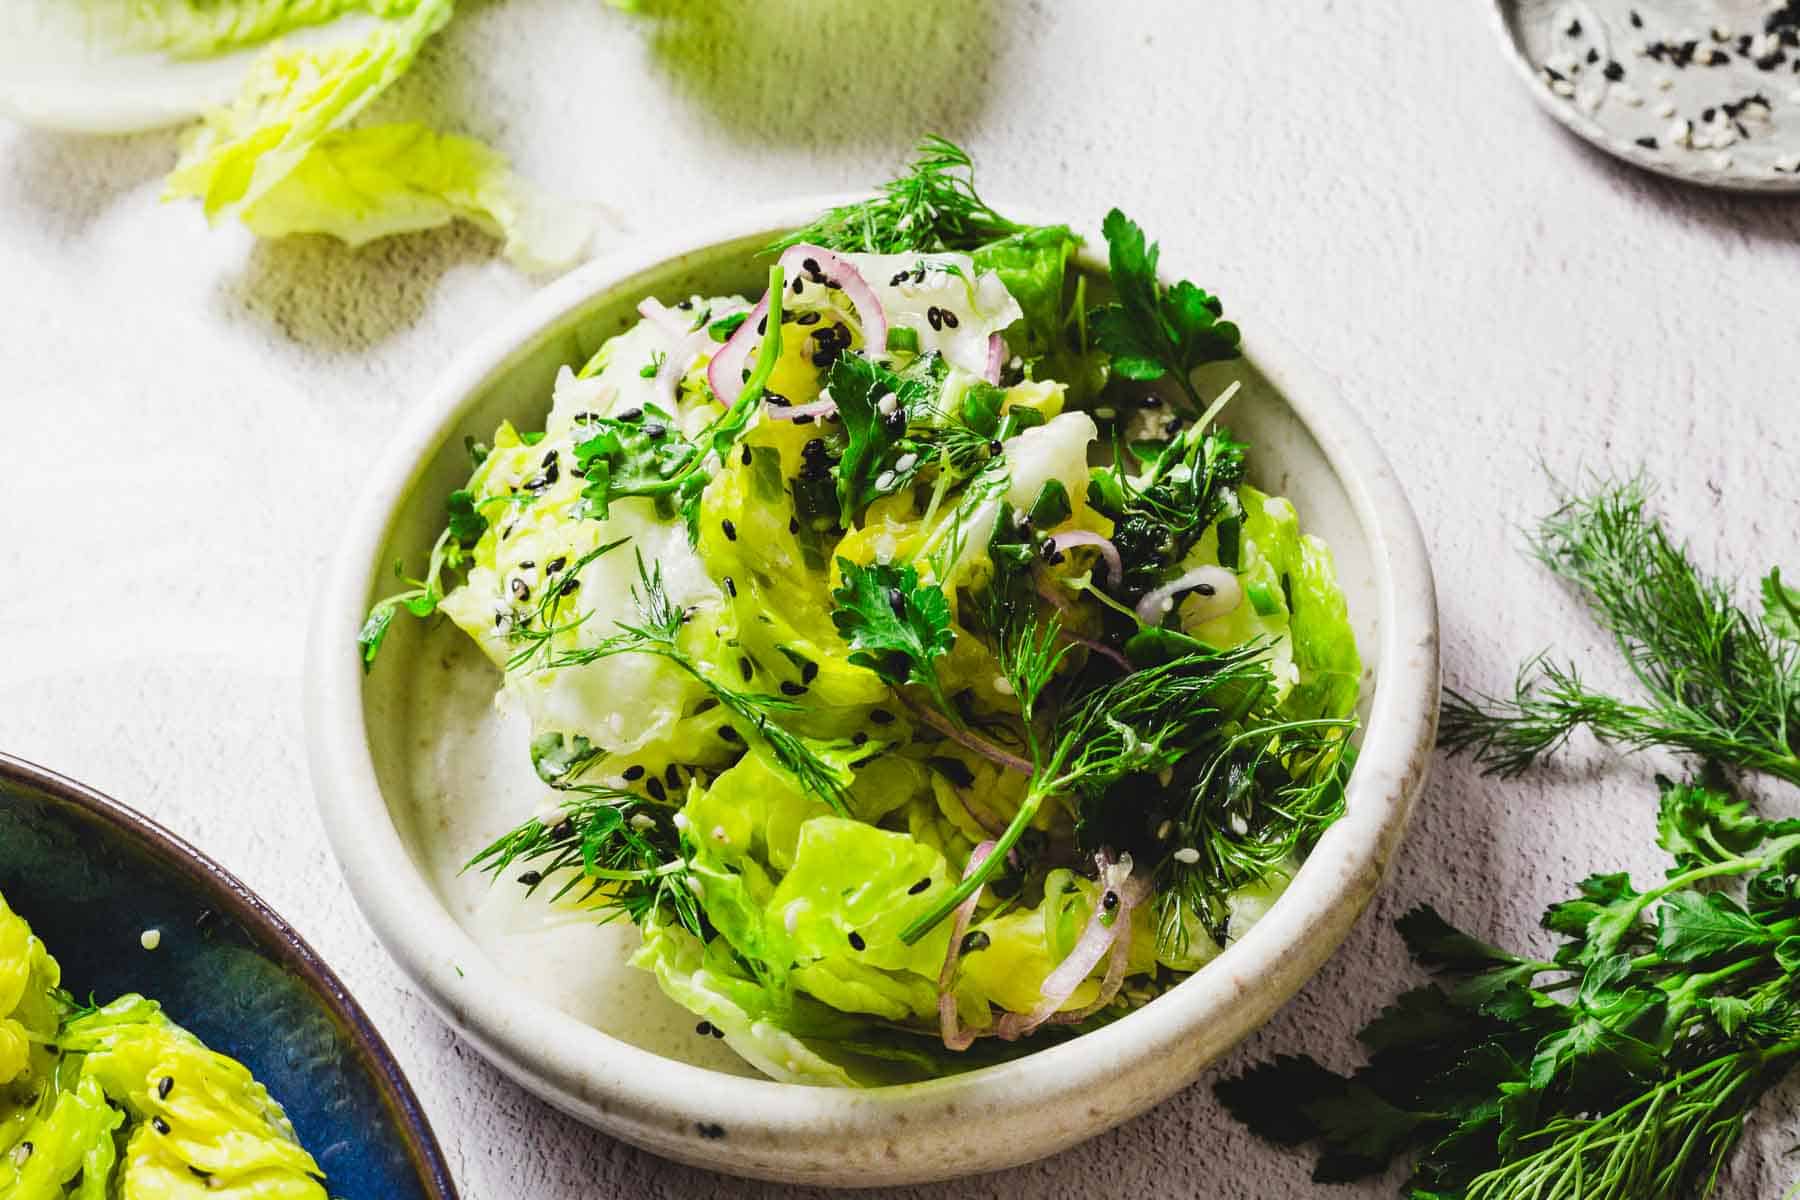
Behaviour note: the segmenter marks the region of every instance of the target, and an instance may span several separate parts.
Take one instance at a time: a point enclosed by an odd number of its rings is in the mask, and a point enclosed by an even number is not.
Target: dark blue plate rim
[[[212,894],[267,952],[296,971],[312,986],[352,1038],[378,1084],[380,1095],[402,1129],[413,1165],[433,1200],[459,1200],[458,1193],[429,1120],[386,1042],[342,982],[296,930],[229,871],[178,836],[124,804],[76,780],[0,750],[0,779],[68,803],[99,818]]]

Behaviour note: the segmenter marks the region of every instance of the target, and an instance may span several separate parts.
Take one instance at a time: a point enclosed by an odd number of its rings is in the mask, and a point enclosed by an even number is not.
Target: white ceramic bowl
[[[758,288],[758,248],[842,197],[786,204],[597,261],[556,283],[456,358],[417,406],[372,477],[321,588],[308,656],[306,708],[311,769],[327,831],[358,903],[388,951],[448,1020],[511,1078],[575,1117],[660,1154],[731,1173],[840,1186],[930,1180],[1018,1164],[1073,1145],[1164,1100],[1272,1015],[1338,946],[1378,886],[1429,764],[1439,693],[1434,581],[1414,515],[1372,436],[1320,375],[1251,320],[1243,362],[1214,370],[1246,383],[1229,411],[1231,429],[1252,441],[1252,479],[1296,501],[1305,526],[1331,541],[1366,660],[1364,731],[1345,816],[1329,830],[1270,914],[1208,966],[1151,1004],[1101,1030],[1003,1065],[922,1084],[859,1092],[782,1084],[753,1076],[624,961],[635,931],[580,922],[544,931],[545,908],[518,909],[517,891],[456,875],[471,849],[543,803],[527,762],[525,732],[491,705],[498,675],[452,625],[397,621],[375,670],[364,678],[353,641],[371,600],[392,589],[397,558],[416,568],[442,523],[444,497],[467,477],[464,434],[486,439],[503,417],[529,428],[549,410],[552,377],[635,319],[638,299]],[[496,805],[513,814],[504,822],[474,820],[474,808]]]

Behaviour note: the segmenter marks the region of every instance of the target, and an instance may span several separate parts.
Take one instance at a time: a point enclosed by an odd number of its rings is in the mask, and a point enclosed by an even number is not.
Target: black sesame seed
[[[809,660],[802,665],[801,670],[802,681],[809,684],[815,680],[819,673],[819,667],[817,663]]]
[[[897,287],[906,281],[909,272],[904,269],[893,276],[889,282],[889,287]]]
[[[1599,61],[1599,55],[1597,50],[1590,48],[1586,57],[1586,62],[1593,65]]]
[[[713,1027],[710,1022],[703,1020],[696,1024],[695,1029],[696,1034],[703,1036],[710,1036]]]
[[[1112,912],[1118,908],[1120,902],[1118,894],[1110,890],[1105,893],[1102,903],[1103,909],[1108,912]]]
[[[870,719],[879,725],[885,725],[890,724],[896,719],[894,714],[884,709],[877,708],[870,711]]]
[[[159,1115],[152,1117],[151,1124],[157,1133],[165,1136],[171,1133],[171,1128],[166,1120]]]
[[[860,951],[866,949],[866,944],[859,932],[851,931],[848,937],[849,944],[853,950]]]
[[[623,778],[629,782],[633,782],[644,777],[646,771],[644,766],[640,764],[634,764],[627,767],[623,773]]]
[[[1616,61],[1609,61],[1603,71],[1604,77],[1610,81],[1617,82],[1623,79],[1625,75],[1625,70],[1621,64]]]
[[[906,596],[897,588],[890,588],[888,592],[888,599],[890,606],[896,617],[904,619],[906,615]]]
[[[808,413],[800,413],[793,418],[793,423],[798,426],[809,425],[813,423],[816,419],[816,414]]]
[[[737,743],[741,741],[741,737],[735,729],[728,725],[720,726],[719,735],[723,740],[733,743]]]
[[[673,789],[679,788],[683,785],[678,767],[672,763],[665,768],[664,778],[668,786]]]
[[[534,887],[542,882],[542,875],[539,871],[529,870],[518,875],[518,882],[522,885],[529,887]]]
[[[511,582],[510,589],[513,596],[521,602],[528,601],[531,594],[530,590],[523,580],[515,577]]]
[[[734,523],[728,519],[721,520],[721,528],[727,540],[734,541],[738,538]]]
[[[729,576],[723,577],[723,584],[726,591],[730,597],[735,599],[737,596],[737,589],[733,578]]]
[[[821,266],[816,258],[810,257],[803,259],[801,264],[804,271],[810,276],[818,277],[822,274]]]
[[[778,688],[784,696],[796,697],[805,694],[808,688],[792,681],[782,681]]]
[[[858,730],[854,733],[851,738],[853,745],[859,747],[868,743],[870,738],[867,732]]]
[[[726,1036],[724,1031],[716,1026],[714,1026],[712,1030],[712,1036],[716,1039],[722,1039]]]
[[[767,313],[760,319],[757,328],[758,335],[765,335],[767,331]]]
[[[936,306],[930,306],[927,311],[927,319],[933,331],[941,331],[943,327],[943,312]]]
[[[552,838],[559,842],[572,840],[575,835],[575,826],[571,818],[565,818],[557,824],[551,832]]]
[[[1631,25],[1635,28],[1643,28],[1643,21],[1637,10],[1631,10],[1629,14],[1629,18]]]
[[[928,877],[920,879],[910,886],[907,894],[912,895],[918,895],[929,889],[931,885],[931,881]]]
[[[166,1100],[172,1091],[175,1082],[172,1076],[164,1076],[159,1081],[157,1085],[157,1098]]]
[[[646,781],[645,787],[648,794],[658,802],[666,802],[667,796],[666,790],[659,779],[652,777]]]
[[[960,952],[965,955],[980,951],[987,948],[991,943],[990,937],[985,931],[977,930],[968,933],[962,940],[960,947]]]
[[[1582,31],[1582,26],[1579,19],[1572,19],[1565,32],[1567,36],[1572,38],[1579,37]]]
[[[747,683],[752,679],[754,670],[753,665],[748,657],[740,657],[738,665],[743,678]]]
[[[696,1130],[702,1138],[709,1140],[716,1140],[723,1139],[726,1135],[726,1130],[721,1124],[710,1122],[696,1122]]]
[[[959,324],[959,320],[953,311],[947,308],[941,310],[941,320],[945,328],[953,329],[957,328]]]
[[[622,422],[634,422],[641,418],[643,414],[643,409],[636,407],[632,407],[616,415],[615,419]]]
[[[806,311],[795,317],[795,323],[801,326],[810,326],[818,323],[822,317],[817,311]]]
[[[566,556],[560,556],[551,560],[546,567],[546,573],[553,574],[563,569],[567,564],[567,560]]]
[[[1646,149],[1653,150],[1658,149],[1659,145],[1658,139],[1653,136],[1647,136],[1636,139],[1636,144]]]
[[[795,295],[801,294],[804,284],[803,279],[797,276],[793,281],[792,286],[792,290]]]

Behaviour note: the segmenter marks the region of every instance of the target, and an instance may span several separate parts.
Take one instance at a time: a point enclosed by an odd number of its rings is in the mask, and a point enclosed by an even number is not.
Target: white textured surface
[[[1639,174],[1593,153],[1535,111],[1497,52],[1481,5],[1385,0],[1250,5],[1009,2],[687,4],[700,17],[618,15],[595,4],[514,0],[470,6],[387,107],[466,127],[508,149],[527,173],[647,227],[754,198],[861,185],[882,177],[920,130],[938,128],[976,150],[988,191],[1093,219],[1116,201],[1164,241],[1170,261],[1272,321],[1338,379],[1383,434],[1423,520],[1439,574],[1449,680],[1502,685],[1521,656],[1550,644],[1592,658],[1605,652],[1591,626],[1516,553],[1515,525],[1544,504],[1543,473],[1644,466],[1675,522],[1733,574],[1794,554],[1800,419],[1793,388],[1800,307],[1800,211],[1790,203],[1700,193]],[[344,974],[409,1069],[469,1199],[790,1194],[675,1167],[574,1125],[501,1080],[405,990],[347,899],[313,813],[300,749],[299,666],[309,590],[366,464],[425,376],[531,288],[466,230],[347,250],[318,240],[263,246],[155,199],[174,136],[88,141],[0,127],[0,512],[0,746],[86,780],[160,818],[231,866],[290,918]],[[1384,919],[1421,900],[1492,936],[1524,937],[1541,905],[1593,868],[1651,868],[1647,763],[1598,775],[1580,758],[1561,773],[1503,785],[1441,762],[1387,893],[1325,973],[1234,1061],[1305,1047],[1341,1065],[1352,1060],[1351,1030],[1413,976]],[[1205,1082],[1144,1118],[1043,1164],[908,1196],[1314,1196],[1302,1159],[1259,1146],[1220,1116]],[[1780,1157],[1800,1116],[1792,1086],[1774,1101],[1722,1194],[1776,1196],[1796,1170]]]

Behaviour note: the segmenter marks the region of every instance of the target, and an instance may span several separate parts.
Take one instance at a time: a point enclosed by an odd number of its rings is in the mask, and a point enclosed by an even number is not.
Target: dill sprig
[[[631,588],[637,621],[615,621],[617,632],[595,644],[558,651],[548,649],[549,640],[585,621],[587,613],[565,624],[538,631],[539,644],[515,657],[514,664],[535,671],[580,667],[624,654],[648,654],[669,661],[700,684],[748,733],[760,739],[777,762],[804,790],[830,805],[839,815],[848,815],[844,796],[851,778],[847,766],[826,756],[825,750],[837,748],[796,734],[774,719],[776,715],[796,711],[801,707],[795,700],[775,694],[741,690],[718,681],[679,645],[679,633],[691,614],[673,601],[665,585],[660,562],[651,568],[637,552],[638,583]]]
[[[1524,664],[1510,696],[1499,698],[1447,690],[1440,730],[1440,743],[1453,752],[1468,751],[1490,772],[1514,776],[1559,747],[1579,728],[1631,749],[1664,747],[1800,783],[1800,644],[1777,635],[1768,623],[1738,608],[1728,587],[1704,573],[1648,510],[1643,485],[1633,481],[1601,487],[1591,496],[1570,498],[1540,523],[1531,541],[1538,559],[1579,589],[1618,648],[1646,699],[1619,699],[1588,687],[1574,667],[1540,656]]]
[[[873,199],[834,208],[804,228],[787,235],[767,248],[773,254],[796,244],[809,243],[837,251],[879,253],[966,251],[1031,228],[1006,218],[990,207],[975,190],[972,158],[964,150],[939,135],[928,135],[919,143],[902,176],[883,185],[881,194]]]
[[[471,857],[464,870],[478,869],[498,877],[518,864],[532,864],[533,869],[519,877],[529,895],[554,880],[553,901],[560,901],[580,887],[586,887],[576,901],[592,908],[603,922],[623,916],[640,925],[654,912],[668,913],[698,936],[704,936],[702,917],[689,882],[689,867],[673,819],[675,806],[655,803],[639,793],[603,785],[573,784],[563,786],[560,818],[551,824],[534,816]]]

